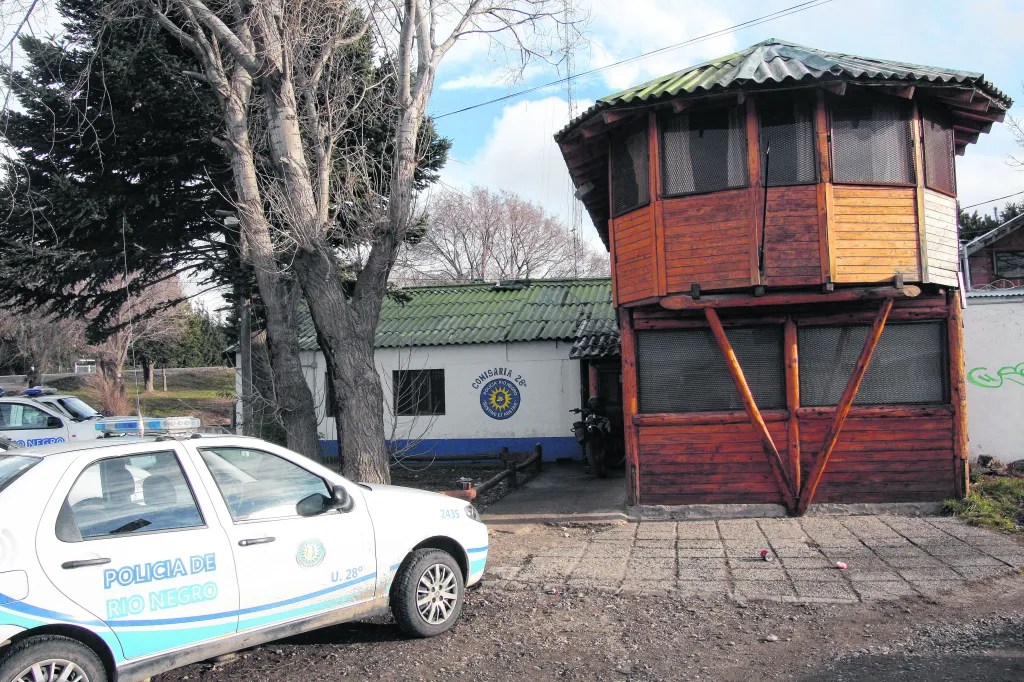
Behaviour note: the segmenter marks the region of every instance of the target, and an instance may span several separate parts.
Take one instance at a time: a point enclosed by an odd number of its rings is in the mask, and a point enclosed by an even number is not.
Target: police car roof
[[[188,433],[180,435],[155,433],[150,436],[125,436],[68,442],[25,448],[19,448],[16,454],[28,456],[45,457],[100,448],[137,444],[149,444],[171,440],[188,440],[194,437]],[[234,442],[241,441],[259,441],[260,439],[249,436],[239,436],[232,434],[217,434],[213,435],[197,434],[204,444],[208,443],[212,445],[220,441],[229,440]]]

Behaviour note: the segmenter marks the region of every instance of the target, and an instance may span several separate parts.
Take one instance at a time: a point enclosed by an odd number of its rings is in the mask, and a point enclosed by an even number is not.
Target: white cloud
[[[495,190],[508,190],[539,204],[548,212],[568,223],[575,200],[572,196],[572,187],[565,164],[553,136],[568,120],[568,106],[564,97],[551,96],[539,99],[526,100],[505,106],[495,119],[485,141],[471,158],[459,160],[458,149],[453,150],[456,160],[450,161],[443,174],[444,183],[463,189],[476,185]],[[584,210],[583,224],[585,235],[590,236],[594,231]],[[578,103],[581,111],[593,103],[587,101]]]

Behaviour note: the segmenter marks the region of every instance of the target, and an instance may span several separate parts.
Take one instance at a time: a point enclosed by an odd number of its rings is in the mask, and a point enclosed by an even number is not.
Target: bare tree
[[[71,364],[74,353],[83,347],[85,325],[81,321],[60,317],[47,312],[34,311],[17,314],[8,313],[0,316],[0,341],[6,349],[4,363],[19,361],[27,368],[26,377],[28,385],[41,385],[43,375],[62,365]]]
[[[609,272],[608,255],[586,243],[577,243],[566,226],[536,205],[511,192],[495,193],[480,187],[474,187],[467,193],[447,188],[433,194],[427,204],[427,232],[421,240],[407,247],[400,256],[392,280],[402,284],[454,283],[487,280],[604,276]]]
[[[561,16],[563,3],[556,0],[405,0],[400,3],[350,0],[120,0],[121,17],[146,13],[197,55],[204,70],[190,75],[212,87],[223,107],[225,129],[223,145],[232,160],[238,216],[266,310],[272,361],[279,384],[291,375],[308,395],[299,365],[289,294],[282,284],[291,275],[301,284],[332,381],[345,474],[361,480],[386,482],[390,479],[383,421],[383,392],[374,362],[374,336],[392,268],[412,223],[417,168],[421,160],[424,116],[441,60],[461,39],[480,34],[515,52],[523,66],[531,57],[552,55],[564,45],[553,24],[545,35],[546,23]],[[395,133],[383,148],[368,143],[360,111],[374,107],[394,121]],[[372,33],[377,56],[390,72],[383,84],[354,49]]]

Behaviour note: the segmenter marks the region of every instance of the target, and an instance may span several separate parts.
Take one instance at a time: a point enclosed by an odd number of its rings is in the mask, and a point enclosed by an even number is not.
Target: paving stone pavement
[[[523,566],[490,567],[490,584],[514,590],[540,586],[546,589],[587,588],[611,592],[670,596],[727,595],[740,600],[760,599],[805,602],[850,602],[935,595],[974,582],[1024,569],[1024,545],[1012,538],[944,517],[852,516],[706,521],[644,521],[605,529],[583,538],[570,537],[531,556]],[[847,564],[847,569],[837,568],[838,561]],[[768,549],[767,562],[759,554]]]

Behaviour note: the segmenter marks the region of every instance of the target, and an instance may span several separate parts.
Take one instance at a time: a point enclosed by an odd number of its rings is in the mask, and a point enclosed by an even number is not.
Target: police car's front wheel
[[[429,637],[441,634],[451,628],[460,616],[463,604],[465,587],[461,569],[453,557],[444,551],[433,549],[419,549],[410,554],[400,568],[391,595],[391,609],[397,623],[406,634],[418,637]]]
[[[0,682],[106,682],[108,678],[104,666],[94,651],[80,642],[63,636],[48,635],[28,638],[12,646],[0,655]]]

